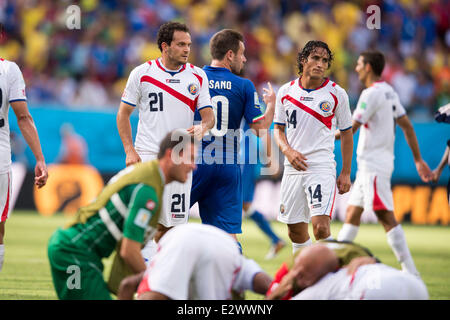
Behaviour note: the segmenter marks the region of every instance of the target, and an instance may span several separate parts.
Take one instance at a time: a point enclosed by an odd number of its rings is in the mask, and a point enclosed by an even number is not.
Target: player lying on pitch
[[[272,285],[268,293],[268,299],[279,299],[287,296],[294,300],[403,300],[425,300],[429,298],[426,286],[420,278],[410,273],[396,269],[381,263],[375,258],[368,255],[362,255],[351,259],[345,267],[341,268],[342,263],[340,255],[332,245],[324,243],[318,243],[302,250],[295,259],[294,267],[279,281],[278,285]],[[336,242],[336,245],[344,247],[347,245]]]
[[[255,261],[246,258],[242,255],[234,238],[221,229],[208,225],[192,223],[178,226],[167,232],[158,243],[158,250],[147,270],[139,274],[125,278],[119,288],[118,298],[124,300],[131,300],[137,290],[137,298],[143,300],[159,300],[163,299],[184,300],[223,300],[240,297],[246,289],[261,294],[265,294],[272,280]]]

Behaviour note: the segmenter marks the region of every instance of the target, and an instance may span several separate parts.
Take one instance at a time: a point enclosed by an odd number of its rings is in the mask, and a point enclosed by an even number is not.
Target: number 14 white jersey
[[[313,90],[306,90],[301,86],[300,77],[280,87],[277,96],[274,123],[286,126],[286,137],[289,144],[293,149],[303,154],[307,159],[308,169],[304,171],[297,171],[285,157],[285,174],[299,174],[317,172],[336,174],[334,155],[335,129],[346,130],[351,129],[352,125],[351,112],[349,106],[348,96],[344,89],[328,79],[319,87]]]
[[[149,61],[135,68],[130,75],[121,101],[132,106],[137,106],[139,111],[139,120],[135,144],[136,152],[143,154],[157,154],[159,150],[159,145],[166,134],[175,129],[182,128],[187,129],[193,125],[195,111],[207,107],[211,107],[211,101],[208,86],[208,78],[203,70],[189,63],[184,65],[177,71],[168,70],[164,67],[160,58]]]
[[[25,88],[25,83],[21,72],[16,63],[4,59],[0,59],[0,174],[8,172],[10,168],[11,160],[10,135],[8,116],[9,104],[15,101],[26,101]]]

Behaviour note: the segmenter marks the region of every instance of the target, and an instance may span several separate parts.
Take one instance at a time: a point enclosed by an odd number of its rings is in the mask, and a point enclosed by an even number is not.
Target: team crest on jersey
[[[152,211],[153,210],[154,210],[156,205],[154,201],[152,200],[148,200],[146,204],[146,208]]]
[[[321,109],[323,112],[327,112],[331,111],[331,103],[327,101],[324,101],[319,104],[320,111]]]
[[[280,207],[280,213],[283,214],[285,213],[285,208],[283,204],[281,204]]]
[[[188,85],[188,90],[190,94],[195,95],[197,94],[199,89],[197,85],[194,83],[192,83]]]

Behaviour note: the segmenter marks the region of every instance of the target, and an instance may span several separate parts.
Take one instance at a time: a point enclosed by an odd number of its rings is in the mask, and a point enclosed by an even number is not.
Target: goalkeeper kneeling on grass
[[[59,299],[112,299],[110,292],[116,293],[120,282],[127,275],[144,271],[146,267],[141,251],[144,242],[156,231],[164,185],[173,181],[186,182],[189,173],[195,168],[195,154],[193,137],[184,130],[175,130],[167,135],[161,143],[157,160],[136,164],[125,169],[115,175],[92,203],[78,211],[75,221],[63,229],[59,229],[51,236],[48,246],[48,254],[54,286]],[[110,256],[117,247],[117,251],[112,269],[109,284],[104,281],[102,259]]]

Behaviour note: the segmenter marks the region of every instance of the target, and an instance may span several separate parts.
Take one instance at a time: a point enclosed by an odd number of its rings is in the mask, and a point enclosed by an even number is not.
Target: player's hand
[[[426,162],[422,159],[420,160],[415,162],[416,168],[418,173],[420,177],[423,182],[430,182],[432,178],[432,173],[429,167]]]
[[[375,258],[366,256],[362,256],[364,257],[358,257],[351,260],[351,261],[346,268],[347,268],[347,273],[348,275],[352,275],[356,272],[359,267],[364,265],[371,264],[375,264],[376,262]]]
[[[264,101],[266,105],[270,103],[275,104],[276,99],[276,95],[269,81],[268,84],[268,90],[267,88],[263,88],[264,93],[263,96],[263,101]]]
[[[187,130],[189,134],[194,135],[195,139],[199,140],[200,141],[206,133],[208,130],[206,127],[201,124],[197,124],[199,125],[194,125],[188,129]]]
[[[140,157],[134,149],[133,149],[128,152],[127,151],[126,158],[126,166],[129,166],[142,161]]]
[[[305,156],[299,152],[291,148],[290,148],[285,154],[288,160],[296,170],[301,171],[306,171],[306,170],[308,166],[306,162],[306,160],[307,160]]]
[[[42,188],[46,183],[48,178],[48,171],[46,166],[45,161],[37,161],[35,168],[35,184],[38,188]]]
[[[289,291],[293,290],[293,285],[295,280],[296,274],[292,270],[286,274],[281,280],[277,287],[271,291],[271,292],[266,298],[266,300],[279,300],[286,296],[289,292]]]
[[[436,183],[438,182],[441,174],[441,171],[437,169],[436,169],[432,171],[431,176],[431,182]]]
[[[343,194],[348,192],[350,189],[351,185],[350,174],[346,174],[341,172],[337,180],[337,185],[339,192],[339,194]]]

